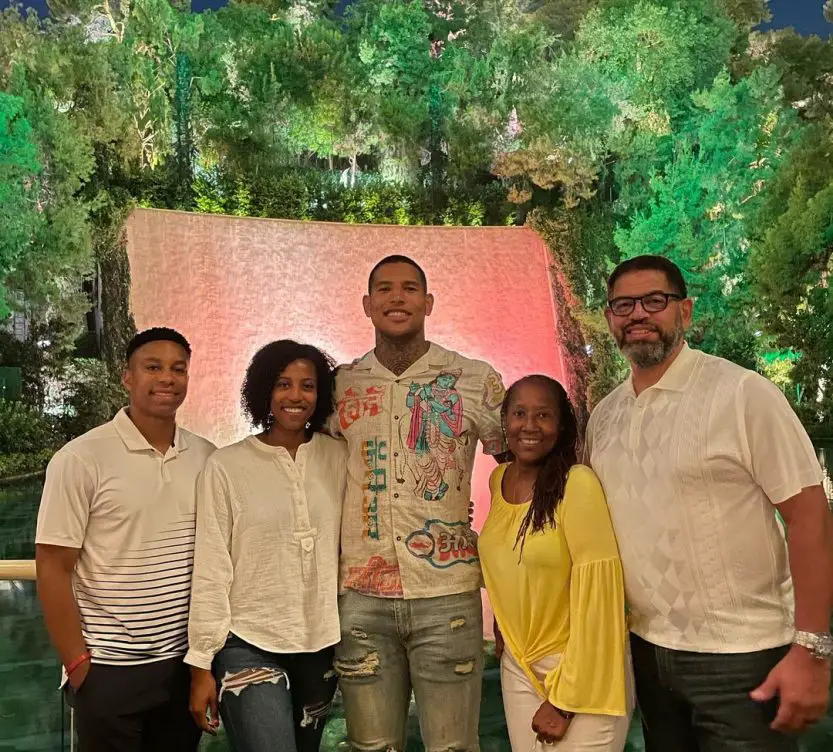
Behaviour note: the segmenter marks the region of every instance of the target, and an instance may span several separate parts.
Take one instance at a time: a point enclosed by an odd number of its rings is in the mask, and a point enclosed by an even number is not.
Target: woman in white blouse
[[[336,685],[336,677],[332,669],[333,647],[340,639],[337,603],[339,532],[346,475],[346,448],[343,443],[320,432],[333,410],[333,361],[312,346],[281,339],[262,348],[249,364],[242,390],[242,404],[252,423],[263,431],[217,451],[209,458],[199,484],[195,560],[189,621],[189,651],[184,661],[192,666],[191,711],[199,727],[215,734],[219,712],[234,752],[317,752]]]

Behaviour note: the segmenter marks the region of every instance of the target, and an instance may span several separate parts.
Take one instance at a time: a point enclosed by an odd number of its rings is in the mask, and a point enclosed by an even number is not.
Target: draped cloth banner
[[[250,432],[240,407],[239,391],[246,367],[255,351],[273,339],[290,338],[320,346],[338,362],[350,361],[373,348],[373,328],[361,309],[370,270],[379,259],[394,253],[410,256],[424,268],[437,303],[427,323],[428,338],[467,356],[488,361],[502,374],[506,385],[528,373],[545,373],[563,381],[566,377],[555,318],[550,277],[551,256],[539,236],[527,228],[357,225],[244,218],[156,210],[135,209],[128,222],[128,253],[131,275],[131,306],[138,330],[153,326],[171,326],[182,332],[193,347],[189,395],[178,416],[181,424],[223,446]],[[488,475],[494,463],[481,457],[475,470],[475,527],[479,530],[488,509]]]

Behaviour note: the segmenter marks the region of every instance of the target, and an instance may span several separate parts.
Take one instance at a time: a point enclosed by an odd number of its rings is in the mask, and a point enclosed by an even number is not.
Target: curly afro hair
[[[295,360],[307,360],[313,363],[317,376],[317,401],[314,413],[310,419],[309,432],[320,431],[334,410],[334,361],[326,354],[312,345],[298,343],[291,340],[278,340],[265,345],[256,353],[247,369],[241,391],[241,403],[243,408],[253,425],[267,431],[272,427],[274,420],[271,411],[272,392],[281,374]]]

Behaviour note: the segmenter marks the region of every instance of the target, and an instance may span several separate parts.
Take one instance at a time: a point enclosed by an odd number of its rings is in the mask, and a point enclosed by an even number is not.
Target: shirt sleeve
[[[90,470],[81,458],[66,448],[57,452],[49,462],[37,520],[36,543],[80,549],[84,543],[91,506],[95,495],[95,480]]]
[[[590,415],[585,429],[582,447],[582,453],[581,462],[588,467],[592,467],[591,458],[592,453],[593,433],[595,425],[594,417],[596,413],[595,409]]]
[[[506,391],[501,376],[492,367],[488,366],[485,374],[479,413],[478,435],[483,445],[484,453],[490,455],[498,455],[506,451],[506,445],[503,431],[501,411],[504,396]]]
[[[210,669],[214,657],[224,645],[229,632],[231,621],[229,595],[233,579],[233,566],[230,552],[233,524],[231,497],[226,477],[217,463],[209,461],[198,482],[197,495],[197,526],[195,542],[195,554],[188,628],[189,649],[184,662],[199,668]]]
[[[783,394],[773,383],[758,374],[750,373],[741,383],[738,403],[742,413],[739,420],[741,426],[745,465],[753,478],[773,504],[778,504],[796,495],[804,488],[823,484],[823,472],[809,437]]]
[[[596,476],[587,468],[578,465],[571,471],[559,516],[572,562],[570,585],[570,635],[559,665],[546,675],[544,684],[549,702],[563,710],[580,713],[622,716],[626,714],[625,669],[625,646],[627,635],[625,616],[623,573],[613,529],[602,488]]]

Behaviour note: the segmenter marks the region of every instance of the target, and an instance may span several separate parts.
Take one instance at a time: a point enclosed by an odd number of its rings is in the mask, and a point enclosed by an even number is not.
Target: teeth
[[[292,413],[300,413],[304,412],[304,408],[292,408],[286,407],[281,409],[285,412]]]

